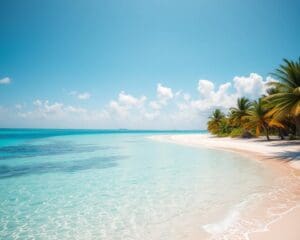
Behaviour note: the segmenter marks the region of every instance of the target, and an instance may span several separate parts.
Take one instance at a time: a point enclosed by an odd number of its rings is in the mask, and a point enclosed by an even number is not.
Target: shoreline
[[[160,135],[148,137],[151,139],[157,141],[166,142],[195,147],[222,150],[236,153],[266,165],[270,168],[276,169],[279,174],[285,174],[294,177],[297,184],[300,179],[300,141],[298,140],[289,141],[285,140],[277,140],[267,141],[263,138],[249,139],[231,138],[227,137],[223,138],[215,137],[208,134],[187,134],[183,135]],[[269,222],[261,229],[244,234],[245,239],[254,240],[279,240],[283,239],[294,240],[300,240],[300,234],[299,224],[300,214],[300,185],[298,185],[290,192],[290,198],[293,198],[292,194],[297,194],[296,203],[284,211],[274,215],[274,219]],[[265,203],[257,209],[257,215],[260,216],[261,212],[265,211],[265,207],[269,205],[268,199],[265,199]],[[279,205],[285,202],[281,198],[281,201],[277,200]]]
[[[204,147],[206,148],[223,150],[237,153],[241,154],[245,156],[251,157],[255,156],[255,160],[276,160],[282,162],[286,162],[292,168],[300,172],[300,140],[280,140],[276,139],[274,140],[268,141],[261,137],[259,138],[253,138],[247,139],[224,137],[215,137],[209,134],[186,134],[182,135],[162,135],[152,136],[148,137],[157,141],[169,142],[184,145],[196,147]]]

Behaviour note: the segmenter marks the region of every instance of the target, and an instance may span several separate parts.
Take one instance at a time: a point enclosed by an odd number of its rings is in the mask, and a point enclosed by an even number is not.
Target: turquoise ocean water
[[[267,189],[273,186],[274,174],[255,161],[250,161],[236,154],[220,151],[182,146],[176,144],[157,142],[147,137],[157,134],[183,134],[190,133],[201,134],[202,132],[171,131],[167,132],[115,130],[59,130],[1,129],[0,134],[0,239],[100,239],[104,240],[149,239],[187,239],[195,231],[204,237],[209,231],[224,232],[235,219],[237,211],[242,207],[246,200],[260,193],[261,189]]]

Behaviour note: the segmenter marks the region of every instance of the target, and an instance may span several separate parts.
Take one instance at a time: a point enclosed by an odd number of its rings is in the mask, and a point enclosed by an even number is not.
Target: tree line
[[[297,62],[284,59],[282,64],[272,74],[276,80],[268,83],[268,87],[266,94],[257,99],[252,101],[245,97],[238,98],[236,106],[230,108],[227,114],[223,113],[220,109],[215,109],[209,119],[207,126],[209,132],[217,136],[246,137],[266,135],[267,140],[270,140],[270,135],[277,135],[282,139],[287,138],[291,139],[300,138],[300,57]]]

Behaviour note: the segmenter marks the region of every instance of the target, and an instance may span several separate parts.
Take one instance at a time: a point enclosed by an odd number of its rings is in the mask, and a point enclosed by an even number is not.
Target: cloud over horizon
[[[265,93],[267,83],[275,80],[270,77],[265,79],[256,73],[252,73],[248,76],[236,76],[230,81],[216,86],[213,81],[205,79],[200,79],[195,89],[196,94],[195,96],[180,89],[175,91],[169,86],[158,83],[156,87],[156,97],[152,98],[143,95],[139,96],[135,96],[124,91],[122,91],[118,94],[116,99],[113,99],[100,109],[90,109],[79,106],[68,105],[61,102],[51,102],[48,100],[35,99],[32,104],[20,104],[16,103],[14,109],[8,109],[1,106],[0,116],[1,122],[13,123],[20,119],[25,126],[32,127],[93,128],[120,128],[143,129],[202,129],[206,128],[206,121],[213,109],[219,108],[225,111],[235,104],[238,97],[244,96],[254,99]],[[79,93],[74,91],[69,94],[75,96],[82,101],[91,98],[88,92]]]

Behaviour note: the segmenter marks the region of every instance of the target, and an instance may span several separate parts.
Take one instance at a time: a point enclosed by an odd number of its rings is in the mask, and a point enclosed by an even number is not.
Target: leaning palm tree
[[[284,64],[280,65],[280,67],[272,74],[280,81],[274,81],[268,84],[277,89],[278,92],[270,95],[265,98],[273,108],[268,115],[272,115],[274,119],[279,120],[285,119],[287,117],[291,117],[294,119],[296,127],[296,135],[300,136],[300,57],[298,61],[291,61],[284,59]]]
[[[246,114],[247,116],[247,112],[251,106],[251,102],[247,98],[243,97],[237,99],[237,107],[234,107],[230,108],[230,115],[229,113],[230,122],[235,126],[242,126],[245,120],[244,121]]]
[[[255,129],[256,136],[260,136],[263,131],[266,135],[268,141],[269,139],[270,141],[269,134],[270,127],[283,128],[285,127],[279,122],[274,119],[272,119],[268,114],[268,109],[265,105],[261,97],[258,101],[254,101],[252,106],[251,107],[247,112],[247,116],[243,117],[247,119],[247,123],[245,125],[246,129],[251,130],[251,129]]]
[[[209,120],[207,124],[208,126],[208,131],[209,131],[214,134],[218,134],[219,128],[222,120],[225,116],[220,109],[215,109],[211,116],[210,115]]]

